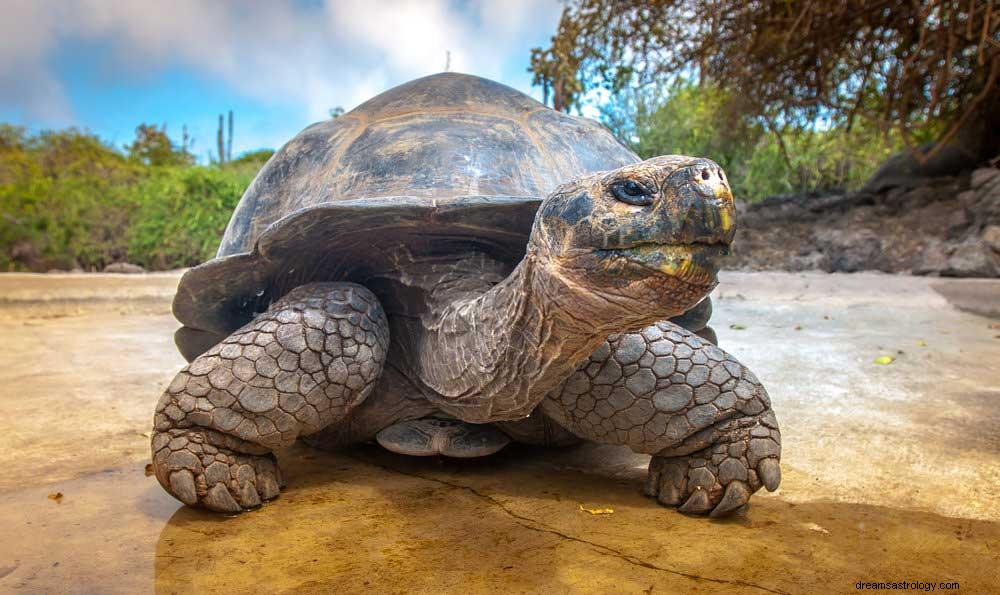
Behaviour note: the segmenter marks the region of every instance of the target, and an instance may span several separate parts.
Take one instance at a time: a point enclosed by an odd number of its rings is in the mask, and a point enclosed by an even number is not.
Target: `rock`
[[[957,172],[969,170],[970,156],[961,147],[949,145],[940,150],[930,159],[922,163],[915,158],[909,149],[899,152],[885,161],[865,184],[863,191],[877,193],[892,188],[908,189],[918,187],[931,178],[950,176]],[[926,155],[933,149],[933,143],[926,143],[917,149]]]
[[[973,171],[970,181],[971,187],[977,189],[992,185],[993,187],[1000,186],[1000,169],[996,168],[981,168]]]
[[[42,270],[45,265],[34,245],[29,241],[26,240],[15,243],[7,249],[7,257],[12,261],[20,264],[30,270]]]
[[[1000,254],[986,237],[973,237],[960,242],[944,242],[936,239],[926,246],[913,270],[914,274],[962,277],[994,277],[1000,275]],[[990,226],[998,230],[991,233],[991,237],[1000,236],[1000,227]]]
[[[789,270],[795,272],[811,270],[819,270],[826,271],[830,269],[830,263],[828,257],[820,251],[813,251],[804,255],[796,255],[789,258],[788,266]]]
[[[922,170],[922,175],[898,184],[905,172],[890,172],[896,181],[885,178],[877,190],[819,195],[808,193],[771,197],[753,204],[737,203],[739,230],[726,267],[748,270],[773,270],[845,272],[865,270],[951,276],[1000,276],[995,260],[1000,248],[1000,168],[988,167],[953,176]]]
[[[867,229],[850,230],[826,229],[813,233],[817,248],[828,258],[826,270],[830,272],[854,272],[862,270],[885,270],[885,261],[882,251],[882,239],[874,232]]]
[[[983,231],[981,237],[983,242],[985,242],[994,252],[1000,252],[1000,225],[988,225]]]
[[[959,201],[966,212],[974,229],[981,230],[989,225],[996,224],[1000,219],[1000,169],[994,168],[983,168],[975,171],[970,179],[969,189],[959,195]]]
[[[947,261],[947,267],[942,274],[948,276],[971,277],[994,277],[1000,275],[1000,256],[985,239],[973,237],[959,243],[955,244]]]
[[[927,244],[915,261],[912,272],[918,275],[940,275],[948,266],[949,253],[944,242],[940,240],[934,239]]]
[[[974,220],[966,209],[957,209],[952,211],[948,219],[948,225],[946,233],[946,237],[951,240],[958,239],[962,237],[967,231]]]
[[[140,274],[146,272],[144,268],[140,266],[125,262],[119,262],[107,265],[103,270],[104,273],[133,274]]]

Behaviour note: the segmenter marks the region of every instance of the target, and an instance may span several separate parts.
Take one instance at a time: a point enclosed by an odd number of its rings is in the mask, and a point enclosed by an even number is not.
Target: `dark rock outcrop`
[[[844,272],[871,270],[945,276],[1000,277],[1000,168],[984,168],[956,177],[922,178],[920,183],[882,187],[877,191],[863,190],[854,193],[810,194],[773,197],[759,203],[740,205],[738,234],[731,266],[748,269],[818,270]]]

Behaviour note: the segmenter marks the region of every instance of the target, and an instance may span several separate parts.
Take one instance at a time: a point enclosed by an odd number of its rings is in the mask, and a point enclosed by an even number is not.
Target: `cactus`
[[[223,164],[232,160],[232,148],[234,120],[233,115],[233,111],[229,109],[228,114],[228,139],[227,139],[224,127],[226,120],[222,114],[219,114],[219,122],[217,132],[217,143],[218,163]]]
[[[226,161],[225,157],[224,144],[223,115],[219,114],[219,121],[217,133],[217,143],[218,161],[221,165]]]

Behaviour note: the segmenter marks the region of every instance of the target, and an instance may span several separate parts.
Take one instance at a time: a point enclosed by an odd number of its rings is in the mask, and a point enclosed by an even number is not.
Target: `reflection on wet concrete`
[[[158,391],[181,363],[169,343],[170,318],[164,310],[116,310],[113,305],[53,318],[0,312],[0,334],[14,339],[0,349],[0,452],[7,464],[0,478],[0,592],[158,593],[329,592],[417,593],[652,592],[796,593],[854,592],[858,580],[958,581],[964,592],[992,592],[1000,582],[1000,450],[997,446],[1000,344],[986,320],[952,310],[927,287],[888,276],[912,297],[904,316],[886,309],[878,290],[829,288],[870,279],[731,277],[717,308],[724,341],[769,385],[787,439],[783,486],[776,494],[759,494],[741,515],[721,522],[690,518],[660,507],[640,493],[646,458],[615,447],[588,445],[559,451],[515,446],[481,462],[406,458],[368,446],[327,454],[300,445],[279,454],[290,485],[278,500],[251,514],[227,518],[179,506],[146,473],[149,415]],[[872,367],[870,357],[889,347],[904,351],[891,367]],[[579,508],[613,508],[613,514],[589,515]],[[737,321],[749,329],[725,331]]]
[[[691,518],[662,509],[640,494],[642,468],[571,469],[585,460],[632,459],[615,448],[586,446],[559,453],[516,447],[485,463],[403,458],[371,446],[330,455],[298,446],[281,455],[292,486],[279,499],[251,515],[224,517],[179,506],[139,469],[86,476],[65,484],[62,503],[47,500],[44,488],[8,493],[0,523],[7,529],[0,551],[15,567],[0,585],[13,591],[135,592],[180,593],[203,592],[577,592],[702,592],[759,593],[848,592],[861,579],[953,580],[967,586],[968,592],[986,592],[996,579],[1000,525],[883,507],[832,502],[789,503],[778,497],[758,497],[744,514],[722,522]],[[579,506],[613,508],[614,514],[593,516],[580,511]]]

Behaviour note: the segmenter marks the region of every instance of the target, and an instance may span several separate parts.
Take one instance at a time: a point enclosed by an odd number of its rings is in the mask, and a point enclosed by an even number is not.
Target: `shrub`
[[[243,192],[270,151],[253,152],[220,167],[185,166],[185,160],[158,155],[156,161],[181,165],[160,166],[128,157],[91,134],[74,129],[29,135],[23,128],[0,124],[0,270],[46,270],[50,268],[99,270],[113,262],[125,260],[153,269],[191,266],[212,257],[230,215]]]
[[[123,156],[91,135],[73,129],[30,136],[22,130],[5,125],[0,132],[0,220],[0,270],[67,268],[75,266],[94,268],[126,256],[120,233],[132,208],[127,189],[142,177],[142,171],[127,162]]]
[[[195,265],[213,257],[230,216],[255,173],[237,169],[221,169],[214,167],[167,168],[154,173],[135,189],[138,208],[125,232],[129,261],[151,269],[168,269]]]

